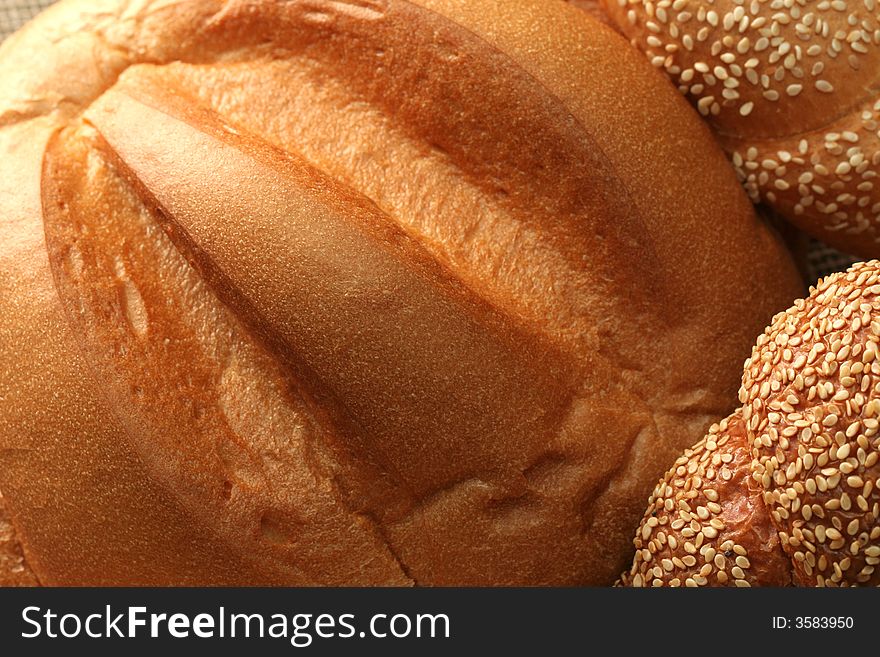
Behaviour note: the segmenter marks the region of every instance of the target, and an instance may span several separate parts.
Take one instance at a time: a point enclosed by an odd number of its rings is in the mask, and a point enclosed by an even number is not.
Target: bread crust
[[[0,438],[0,481],[39,579],[46,583],[608,584],[622,566],[646,487],[711,414],[725,412],[736,383],[739,355],[771,313],[799,290],[798,277],[779,239],[756,219],[705,127],[618,36],[561,3],[521,2],[511,11],[494,2],[120,2],[67,0],[52,8],[0,49],[0,137],[5,253],[0,254],[0,364],[15,377],[1,379]],[[42,60],[22,76],[21,65],[39,49]]]

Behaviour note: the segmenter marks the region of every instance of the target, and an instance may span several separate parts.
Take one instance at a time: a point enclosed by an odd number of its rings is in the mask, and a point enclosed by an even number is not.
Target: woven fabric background
[[[818,278],[833,272],[846,269],[856,258],[839,252],[812,238],[809,242],[805,275],[811,285]],[[43,9],[57,0],[0,0],[0,42]]]
[[[0,0],[0,41],[2,41],[27,21],[38,13],[44,8],[54,3],[55,0]]]

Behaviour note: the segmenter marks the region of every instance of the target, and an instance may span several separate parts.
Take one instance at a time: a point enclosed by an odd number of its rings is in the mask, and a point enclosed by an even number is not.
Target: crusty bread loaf
[[[635,539],[636,555],[631,569],[621,577],[624,584],[636,586],[770,585],[843,586],[880,584],[880,385],[880,261],[857,264],[846,272],[827,277],[787,311],[778,315],[759,339],[745,367],[740,397],[743,407],[711,430],[707,436],[678,460],[655,489]]]
[[[772,314],[800,293],[798,277],[777,237],[759,221],[707,129],[658,74],[617,35],[563,2],[422,0],[137,2],[65,0],[0,47],[0,485],[32,571],[46,584],[609,584],[629,557],[629,537],[651,485],[678,451],[695,440],[708,418],[731,410],[743,351]]]
[[[618,27],[659,69],[664,70],[712,124],[753,200],[764,199],[797,225],[842,250],[872,257],[880,255],[880,105],[880,4],[874,0],[789,2],[761,0],[600,0]]]

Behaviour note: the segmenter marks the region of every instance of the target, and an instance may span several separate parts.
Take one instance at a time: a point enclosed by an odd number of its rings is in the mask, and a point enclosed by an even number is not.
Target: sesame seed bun
[[[631,556],[630,536],[652,484],[675,455],[698,438],[708,420],[728,413],[740,379],[740,356],[776,309],[802,293],[797,273],[779,237],[759,220],[708,129],[658,73],[618,35],[565,3],[528,0],[185,1],[64,0],[0,48],[0,446],[0,485],[32,571],[46,584],[610,584]]]
[[[791,583],[804,586],[858,586],[880,584],[880,492],[880,364],[876,358],[880,342],[880,261],[857,264],[846,272],[829,276],[812,289],[810,296],[775,317],[746,361],[740,397],[744,407],[710,430],[706,437],[682,456],[655,489],[635,540],[636,554],[632,567],[621,579],[621,584],[635,586],[782,586]]]
[[[705,437],[682,455],[655,488],[634,540],[636,552],[631,569],[622,575],[618,585],[638,587],[761,586],[785,586],[791,583],[790,563],[782,549],[778,535],[763,501],[763,491],[751,476],[751,446],[741,412],[737,412],[711,427]]]
[[[620,30],[659,68],[665,72],[713,126],[753,201],[765,200],[801,228],[844,251],[871,257],[880,255],[880,183],[877,179],[880,156],[880,3],[871,0],[798,3],[755,0],[659,0],[602,0],[602,4]]]
[[[753,446],[753,476],[764,490],[764,499],[799,583],[813,585],[880,584],[880,492],[877,485],[880,469],[880,367],[877,357],[880,346],[880,261],[855,264],[849,271],[827,277],[812,290],[809,297],[777,316],[759,340],[745,367],[740,397]]]

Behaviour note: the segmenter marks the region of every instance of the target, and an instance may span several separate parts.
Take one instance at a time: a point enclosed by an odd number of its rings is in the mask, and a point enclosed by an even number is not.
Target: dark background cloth
[[[807,256],[804,266],[807,283],[812,285],[818,278],[834,272],[844,270],[857,259],[854,257],[841,253],[814,239],[810,239],[806,250]],[[42,10],[57,0],[0,0],[0,43],[22,25]]]

